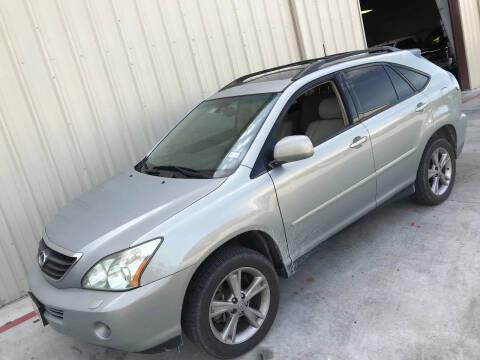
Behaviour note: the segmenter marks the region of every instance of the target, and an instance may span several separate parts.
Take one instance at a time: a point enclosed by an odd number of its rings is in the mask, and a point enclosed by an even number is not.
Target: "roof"
[[[395,52],[401,50],[396,48],[385,46],[347,52],[314,59],[306,60],[263,70],[243,76],[233,81],[208,99],[254,94],[259,93],[267,93],[282,92],[287,87],[295,81],[303,77],[326,67],[356,59],[360,57],[366,57]]]

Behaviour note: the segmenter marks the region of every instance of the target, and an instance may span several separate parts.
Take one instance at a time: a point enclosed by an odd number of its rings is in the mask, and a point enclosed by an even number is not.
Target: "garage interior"
[[[406,49],[411,48],[421,48],[423,56],[445,69],[451,72],[459,79],[459,75],[454,33],[448,0],[400,0],[393,1],[375,0],[360,0],[362,15],[367,43],[369,47],[381,45],[388,45]]]

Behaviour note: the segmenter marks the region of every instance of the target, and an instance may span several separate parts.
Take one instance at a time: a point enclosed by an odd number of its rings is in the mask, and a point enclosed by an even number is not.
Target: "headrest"
[[[341,110],[338,101],[336,97],[330,97],[324,99],[320,101],[318,109],[318,112],[320,119],[330,120],[335,119],[343,118]]]

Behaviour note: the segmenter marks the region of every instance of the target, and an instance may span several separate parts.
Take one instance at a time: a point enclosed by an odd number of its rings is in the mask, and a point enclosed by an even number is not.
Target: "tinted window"
[[[417,72],[412,70],[409,70],[405,68],[396,66],[395,69],[396,69],[408,79],[414,87],[418,90],[422,89],[426,84],[428,81],[428,77]]]
[[[411,87],[398,73],[388,66],[385,67],[394,85],[396,91],[400,100],[403,100],[408,97],[414,94],[414,90]]]
[[[397,95],[389,78],[382,65],[375,65],[351,70],[345,73],[346,80],[350,87],[357,104],[360,119],[371,115],[382,110],[392,104],[397,103]]]

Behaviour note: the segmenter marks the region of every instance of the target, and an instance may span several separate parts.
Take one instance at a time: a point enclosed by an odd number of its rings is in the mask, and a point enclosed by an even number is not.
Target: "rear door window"
[[[429,79],[428,77],[413,70],[407,69],[403,67],[397,66],[395,66],[395,69],[399,71],[418,91],[424,88],[427,83]]]
[[[403,78],[394,70],[390,67],[389,66],[385,66],[385,68],[393,83],[398,96],[400,101],[401,101],[409,97],[414,94],[414,91],[404,78]]]
[[[381,111],[398,101],[397,95],[389,77],[384,69],[383,65],[374,65],[350,70],[344,73],[346,81],[352,93],[359,115],[359,120],[365,118]]]

